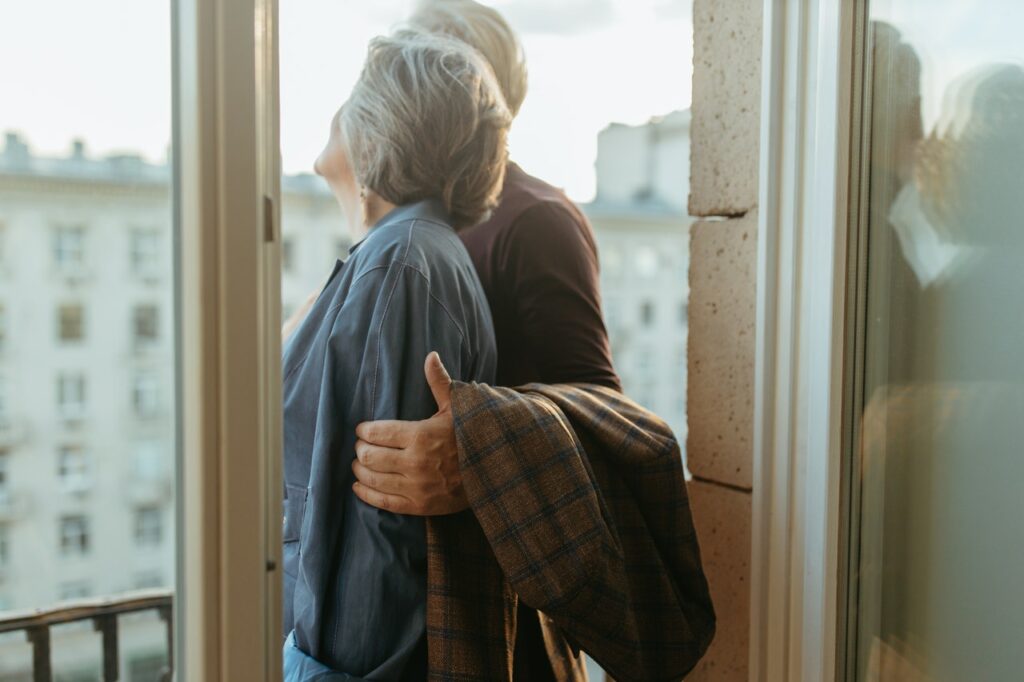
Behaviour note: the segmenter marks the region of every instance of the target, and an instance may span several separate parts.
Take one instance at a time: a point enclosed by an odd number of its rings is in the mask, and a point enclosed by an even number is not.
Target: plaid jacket
[[[678,444],[664,422],[615,391],[592,385],[530,385],[517,389],[455,383],[452,402],[463,480],[472,511],[428,520],[428,585],[427,622],[430,680],[513,680],[514,669],[521,664],[514,652],[518,600],[538,611],[549,660],[558,680],[586,680],[580,648],[618,680],[678,680],[693,668],[713,638],[715,619],[691,517]]]

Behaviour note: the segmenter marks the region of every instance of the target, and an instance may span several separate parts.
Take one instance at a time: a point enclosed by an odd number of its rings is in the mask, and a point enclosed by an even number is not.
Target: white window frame
[[[132,381],[132,390],[131,394],[132,406],[132,412],[135,418],[143,420],[152,419],[160,414],[161,406],[161,392],[160,377],[153,371],[143,371],[135,374]]]
[[[135,508],[133,528],[133,541],[137,547],[158,547],[164,542],[164,529],[163,510],[157,505],[143,505]]]
[[[851,178],[855,55],[864,3],[839,0],[764,0],[761,159],[756,329],[750,681],[827,682],[838,679],[842,641],[842,546],[845,371],[850,183]]]
[[[10,468],[11,457],[10,450],[4,448],[0,448],[0,504],[4,504],[8,502],[10,497],[10,489],[11,485],[10,474]]]
[[[277,0],[174,0],[174,144],[177,310],[180,387],[178,394],[178,556],[176,612],[176,674],[183,679],[271,681],[281,679],[281,545],[280,236],[280,174],[277,99]]]
[[[57,473],[61,488],[64,492],[77,493],[85,492],[91,488],[92,480],[92,469],[89,454],[83,446],[76,444],[63,444],[58,446],[57,457]]]
[[[132,343],[137,347],[153,346],[158,344],[160,339],[161,325],[161,312],[160,307],[157,303],[143,302],[132,305],[131,322]],[[152,313],[153,336],[140,334],[140,329],[145,325],[140,325],[141,322],[147,322],[151,320],[143,320],[143,313]]]
[[[59,272],[72,271],[82,268],[85,264],[86,229],[78,225],[66,226],[55,227],[53,239],[53,262]]]
[[[88,556],[92,550],[91,525],[89,517],[83,514],[62,515],[58,520],[59,536],[59,552],[61,557],[67,558]],[[76,532],[72,533],[65,532],[74,527]],[[80,521],[80,524],[72,524],[76,522]]]
[[[162,263],[161,254],[161,234],[159,230],[150,228],[133,228],[131,232],[130,253],[130,264],[132,273],[139,277],[152,277],[158,274]]]
[[[57,343],[64,345],[80,344],[86,339],[87,331],[86,309],[84,304],[77,302],[64,302],[57,305],[57,321],[56,339]],[[77,336],[73,335],[65,336],[65,325],[66,321],[65,314],[75,312],[76,310],[80,318],[77,320],[78,326],[78,332]]]
[[[0,431],[8,427],[11,415],[10,402],[10,381],[6,375],[0,373]]]
[[[10,566],[12,562],[11,551],[10,530],[11,524],[6,521],[0,521],[0,569],[4,569]],[[4,602],[0,599],[0,611],[5,610]]]
[[[57,413],[64,421],[76,421],[81,419],[85,416],[88,399],[88,379],[84,373],[79,371],[63,371],[57,374]],[[74,400],[70,400],[72,394],[74,394]]]

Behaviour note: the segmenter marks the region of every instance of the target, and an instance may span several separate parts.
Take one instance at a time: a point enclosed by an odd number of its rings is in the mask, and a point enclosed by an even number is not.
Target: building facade
[[[595,200],[581,207],[593,224],[600,252],[602,300],[615,364],[627,395],[668,421],[682,444],[686,437],[686,345],[688,326],[688,305],[689,229],[692,222],[685,211],[688,188],[689,111],[679,111],[638,126],[613,124],[600,133],[596,165],[597,189]]]
[[[0,159],[0,611],[12,612],[147,589],[173,587],[175,575],[175,376],[174,241],[169,167],[128,155],[93,159],[78,141],[64,158],[37,157],[19,137],[8,133]],[[614,360],[628,394],[670,422],[681,441],[685,436],[686,280],[688,219],[678,198],[686,195],[685,147],[688,143],[688,113],[680,113],[636,127],[613,125],[601,134],[597,164],[598,195],[582,208],[594,225],[602,260],[601,286]],[[335,201],[319,177],[303,175],[283,179],[282,302],[285,317],[324,282],[336,258],[345,258],[352,241]],[[149,679],[163,665],[165,629],[156,616],[131,616],[121,621],[122,679]],[[65,679],[88,679],[100,656],[96,635],[85,627],[54,632],[53,661]],[[0,637],[0,681],[25,680],[32,651],[24,638]]]
[[[175,376],[174,245],[169,167],[130,156],[91,159],[79,141],[65,158],[37,158],[19,137],[8,133],[0,160],[0,611],[12,612],[154,588],[172,588],[175,578]],[[295,241],[295,259],[313,259],[346,246],[333,199],[310,177],[290,177],[284,181],[286,240]],[[121,618],[122,680],[153,680],[166,655],[166,628],[154,614]],[[92,679],[100,656],[96,633],[74,627],[54,630],[53,662],[62,679]],[[0,637],[0,680],[26,680],[32,653],[23,637]],[[297,260],[288,267],[309,272],[308,282],[317,278],[316,266]],[[282,284],[288,294],[296,279],[287,273]]]

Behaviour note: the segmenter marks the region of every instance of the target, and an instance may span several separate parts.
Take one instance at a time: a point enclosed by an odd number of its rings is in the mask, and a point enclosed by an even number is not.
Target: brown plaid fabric
[[[679,447],[666,423],[615,391],[592,385],[531,385],[515,389],[456,383],[452,400],[463,480],[473,511],[428,520],[428,643],[430,680],[511,680],[518,663],[514,649],[518,600],[538,611],[550,663],[558,680],[586,680],[579,649],[586,652],[617,680],[678,680],[693,668],[713,638],[715,619],[690,513]]]

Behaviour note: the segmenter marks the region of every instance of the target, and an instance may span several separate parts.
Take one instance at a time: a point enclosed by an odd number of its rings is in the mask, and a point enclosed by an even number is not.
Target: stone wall
[[[718,618],[718,631],[711,650],[687,680],[746,681],[748,672],[750,581],[753,399],[759,121],[762,0],[694,0],[694,67],[693,80],[690,214],[701,219],[692,227],[691,240],[688,364],[688,464],[694,478],[689,491]]]

